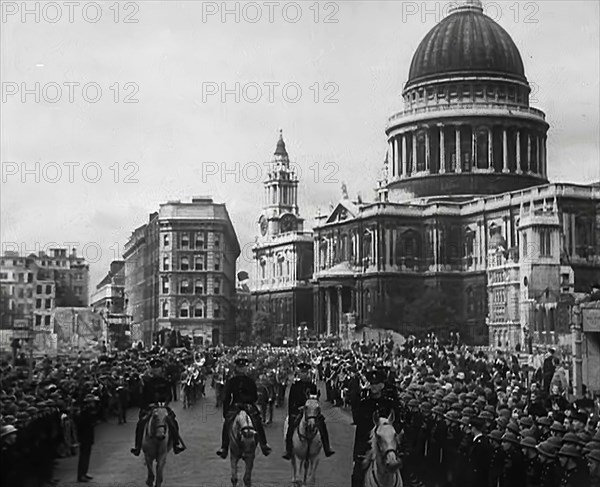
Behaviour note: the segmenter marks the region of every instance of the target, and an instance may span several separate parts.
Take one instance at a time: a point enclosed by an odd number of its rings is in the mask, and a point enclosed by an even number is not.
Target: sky
[[[447,14],[448,2],[388,1],[212,2],[191,1],[77,2],[27,3],[28,14],[20,2],[2,2],[0,42],[2,97],[0,128],[0,159],[3,165],[0,192],[0,238],[3,250],[35,251],[53,245],[76,247],[90,263],[92,290],[107,271],[110,261],[120,258],[127,238],[163,203],[172,200],[189,201],[193,196],[208,195],[227,206],[242,248],[248,249],[257,234],[263,196],[264,162],[271,160],[281,128],[291,160],[300,170],[299,205],[309,229],[319,207],[325,211],[341,197],[341,184],[345,181],[351,198],[372,199],[387,148],[384,130],[388,116],[402,109],[401,93],[414,52],[425,34]],[[548,138],[548,178],[553,182],[587,183],[600,180],[600,1],[484,1],[485,11],[509,32],[521,53],[532,89],[532,105],[545,111],[550,127]],[[252,269],[247,250],[238,261],[238,270]]]

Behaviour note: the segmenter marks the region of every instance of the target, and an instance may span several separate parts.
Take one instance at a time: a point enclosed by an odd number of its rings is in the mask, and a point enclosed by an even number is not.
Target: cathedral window
[[[547,228],[542,228],[540,231],[540,256],[545,257],[549,257],[552,255],[551,242],[551,230]]]
[[[187,279],[183,279],[180,284],[180,294],[188,294],[190,290],[189,286],[189,282]]]
[[[489,162],[489,137],[487,128],[482,128],[477,131],[476,137],[477,159],[477,167],[483,169],[487,169]]]

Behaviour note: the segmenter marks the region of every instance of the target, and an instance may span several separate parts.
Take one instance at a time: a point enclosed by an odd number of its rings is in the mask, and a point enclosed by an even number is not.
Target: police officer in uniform
[[[301,412],[300,408],[305,404],[308,394],[320,396],[317,385],[310,380],[310,375],[311,365],[305,362],[302,362],[297,365],[298,380],[291,384],[288,401],[288,426],[285,443],[286,449],[283,459],[291,460],[293,447],[292,440],[294,431],[301,418]],[[328,433],[323,415],[319,414],[317,421],[317,425],[320,434],[324,452],[327,458],[331,456],[336,452],[331,451]]]
[[[362,487],[364,480],[363,460],[369,448],[369,438],[371,430],[374,428],[373,417],[375,412],[381,417],[388,417],[393,410],[396,421],[399,421],[400,415],[396,407],[397,402],[392,399],[388,394],[384,394],[386,375],[379,370],[371,370],[367,372],[366,377],[369,383],[369,390],[364,393],[358,405],[357,412],[357,417],[358,421],[356,427],[353,453],[354,465],[352,475],[352,487]],[[398,431],[400,427],[397,422],[395,426]]]
[[[139,456],[142,444],[144,429],[147,421],[150,417],[151,405],[158,402],[163,402],[168,403],[172,398],[171,393],[172,391],[171,384],[162,371],[163,361],[159,358],[152,358],[149,363],[150,367],[150,371],[142,377],[142,403],[140,407],[139,419],[136,426],[135,439],[135,446],[131,450],[132,455]],[[182,439],[179,434],[179,427],[175,417],[175,413],[171,409],[167,407],[169,414],[169,424],[171,433],[174,437],[173,450],[175,454],[178,454],[186,449]]]
[[[221,448],[217,451],[217,455],[224,459],[227,457],[229,445],[229,430],[238,412],[243,409],[248,413],[257,432],[262,453],[266,456],[270,454],[272,450],[267,441],[260,413],[255,404],[258,398],[258,393],[256,383],[252,378],[248,376],[248,370],[249,360],[244,357],[238,357],[235,361],[235,372],[233,377],[229,378],[225,384],[223,394],[223,416],[225,420],[223,424]]]

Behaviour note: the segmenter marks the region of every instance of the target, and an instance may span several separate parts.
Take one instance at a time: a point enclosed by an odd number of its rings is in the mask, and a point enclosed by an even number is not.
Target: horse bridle
[[[397,449],[398,448],[390,448],[386,450],[383,453],[382,457],[385,459],[388,454],[393,452],[394,453],[397,455],[398,454]],[[378,425],[376,429],[375,430],[375,435],[377,435],[378,428],[382,425]]]

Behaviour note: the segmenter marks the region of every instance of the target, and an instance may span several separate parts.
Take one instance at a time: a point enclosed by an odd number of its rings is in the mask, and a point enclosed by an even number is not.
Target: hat
[[[499,442],[501,442],[503,434],[500,430],[493,430],[489,433],[488,437],[493,440]]]
[[[530,436],[526,436],[521,440],[520,445],[527,448],[536,448],[537,444],[536,440],[532,437]]]
[[[5,436],[9,435],[18,431],[17,428],[10,424],[9,425],[3,426],[1,427],[0,432],[0,437],[4,438]]]
[[[301,362],[297,364],[297,368],[300,370],[309,370],[311,369],[311,365],[306,362]]]
[[[483,429],[485,425],[485,421],[483,419],[479,418],[471,418],[470,421],[470,425],[478,429],[478,430],[482,430]]]
[[[487,410],[483,410],[478,416],[480,418],[486,421],[493,421],[494,419],[494,415],[488,411]]]
[[[577,434],[570,432],[568,432],[563,436],[562,441],[563,444],[570,444],[583,446],[583,443]]]
[[[502,441],[505,442],[509,442],[518,445],[520,444],[518,439],[516,435],[514,433],[510,432],[506,432],[502,437]]]
[[[550,442],[546,441],[536,446],[537,451],[542,455],[550,458],[554,458],[556,457],[555,453],[555,449]]]
[[[600,449],[595,449],[591,451],[588,456],[589,459],[598,462],[600,462]]]
[[[557,421],[554,421],[551,426],[549,430],[563,433],[567,432],[565,426],[561,423]]]
[[[586,413],[579,411],[581,412],[576,412],[571,415],[572,420],[574,421],[576,420],[581,422],[585,424],[587,422],[588,418],[587,414],[584,414]]]
[[[574,445],[570,444],[566,444],[561,447],[561,448],[558,453],[559,457],[560,456],[575,458],[580,458],[580,454],[576,447]]]
[[[552,421],[549,417],[545,416],[543,417],[539,417],[536,422],[540,425],[545,426],[550,426],[552,425]]]
[[[99,398],[91,394],[87,394],[84,399],[84,400],[82,401],[87,402],[99,401]]]
[[[551,436],[545,441],[548,443],[557,451],[559,450],[562,445],[562,442],[560,438],[555,436]]]
[[[379,384],[384,382],[385,380],[385,376],[381,371],[374,369],[372,370],[371,370],[366,373],[366,377],[369,383],[374,384]],[[409,406],[411,405],[409,401]],[[417,405],[418,407],[418,403],[417,401]]]
[[[454,410],[449,410],[444,416],[444,418],[450,421],[457,422],[459,421],[460,417],[459,413],[458,412]]]
[[[528,416],[526,416],[519,419],[519,422],[521,426],[532,427],[534,423],[532,418]]]
[[[520,429],[518,425],[514,422],[510,421],[512,422],[509,422],[506,428],[508,431],[514,433],[515,435],[519,435],[520,433]]]

